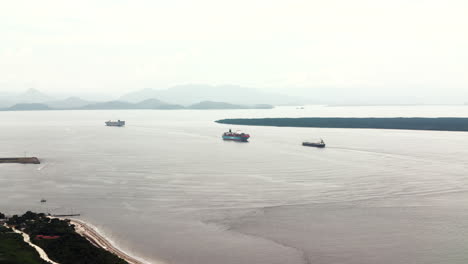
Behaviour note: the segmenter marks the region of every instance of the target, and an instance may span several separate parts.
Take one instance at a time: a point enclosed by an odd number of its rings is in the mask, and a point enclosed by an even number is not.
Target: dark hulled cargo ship
[[[321,148],[325,148],[326,145],[324,141],[323,140],[322,138],[319,142],[303,142],[302,144],[303,146],[314,147]]]

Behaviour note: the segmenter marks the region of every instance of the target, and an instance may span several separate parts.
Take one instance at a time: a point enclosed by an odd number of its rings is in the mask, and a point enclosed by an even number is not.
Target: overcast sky
[[[268,90],[304,94],[328,93],[357,94],[374,96],[391,94],[455,98],[468,95],[468,1],[442,0],[325,0],[294,0],[274,1],[242,0],[230,1],[216,0],[172,1],[114,0],[69,1],[61,0],[0,0],[0,91],[12,91],[33,88],[52,93],[93,92],[115,94],[146,88],[164,89],[172,85],[191,83],[218,84],[235,84]]]

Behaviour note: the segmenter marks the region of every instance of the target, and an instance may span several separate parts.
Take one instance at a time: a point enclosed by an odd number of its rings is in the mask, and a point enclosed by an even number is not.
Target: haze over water
[[[194,111],[190,110],[159,111],[155,110],[99,111],[0,112],[2,135],[0,139],[0,156],[35,155],[43,161],[40,165],[0,165],[0,211],[12,214],[30,210],[62,213],[79,212],[83,219],[96,226],[124,249],[151,262],[160,260],[178,264],[256,263],[260,264],[307,263],[468,263],[468,212],[465,207],[468,200],[468,132],[450,132],[356,129],[281,128],[273,127],[236,127],[214,123],[216,119],[243,117],[368,117],[468,117],[468,107],[453,106],[363,107],[332,107],[308,106],[303,111],[292,107],[280,107],[269,110]],[[223,142],[220,135],[229,128],[242,130],[252,135],[249,143]],[[327,149],[304,148],[301,141],[323,138],[327,144]],[[103,122],[110,119],[127,120],[125,128],[105,127]],[[46,205],[39,202],[41,198],[47,199]]]

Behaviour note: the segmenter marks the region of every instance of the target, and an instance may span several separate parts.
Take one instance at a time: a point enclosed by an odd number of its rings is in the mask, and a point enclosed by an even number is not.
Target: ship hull
[[[233,141],[246,142],[248,141],[248,137],[232,136],[222,136],[223,140]]]
[[[326,145],[321,143],[311,143],[305,142],[301,145],[311,147],[321,148],[325,148]]]

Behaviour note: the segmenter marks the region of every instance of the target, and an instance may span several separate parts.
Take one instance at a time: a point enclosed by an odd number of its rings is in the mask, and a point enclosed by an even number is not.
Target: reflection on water
[[[328,107],[310,106],[303,110],[288,106],[271,110],[192,111],[79,111],[1,112],[2,128],[0,156],[29,155],[41,157],[43,164],[23,166],[10,164],[0,166],[0,212],[17,213],[30,209],[57,213],[80,212],[83,218],[98,227],[125,248],[147,259],[161,259],[173,263],[445,263],[466,263],[467,241],[466,206],[468,141],[465,133],[449,132],[257,127],[237,127],[252,135],[250,143],[225,142],[219,138],[230,126],[213,123],[216,119],[242,117],[348,116],[468,116],[468,107]],[[327,142],[327,149],[303,148],[302,140],[321,137]],[[126,128],[105,127],[103,122],[110,119],[127,120]],[[48,203],[39,203],[43,196]]]

